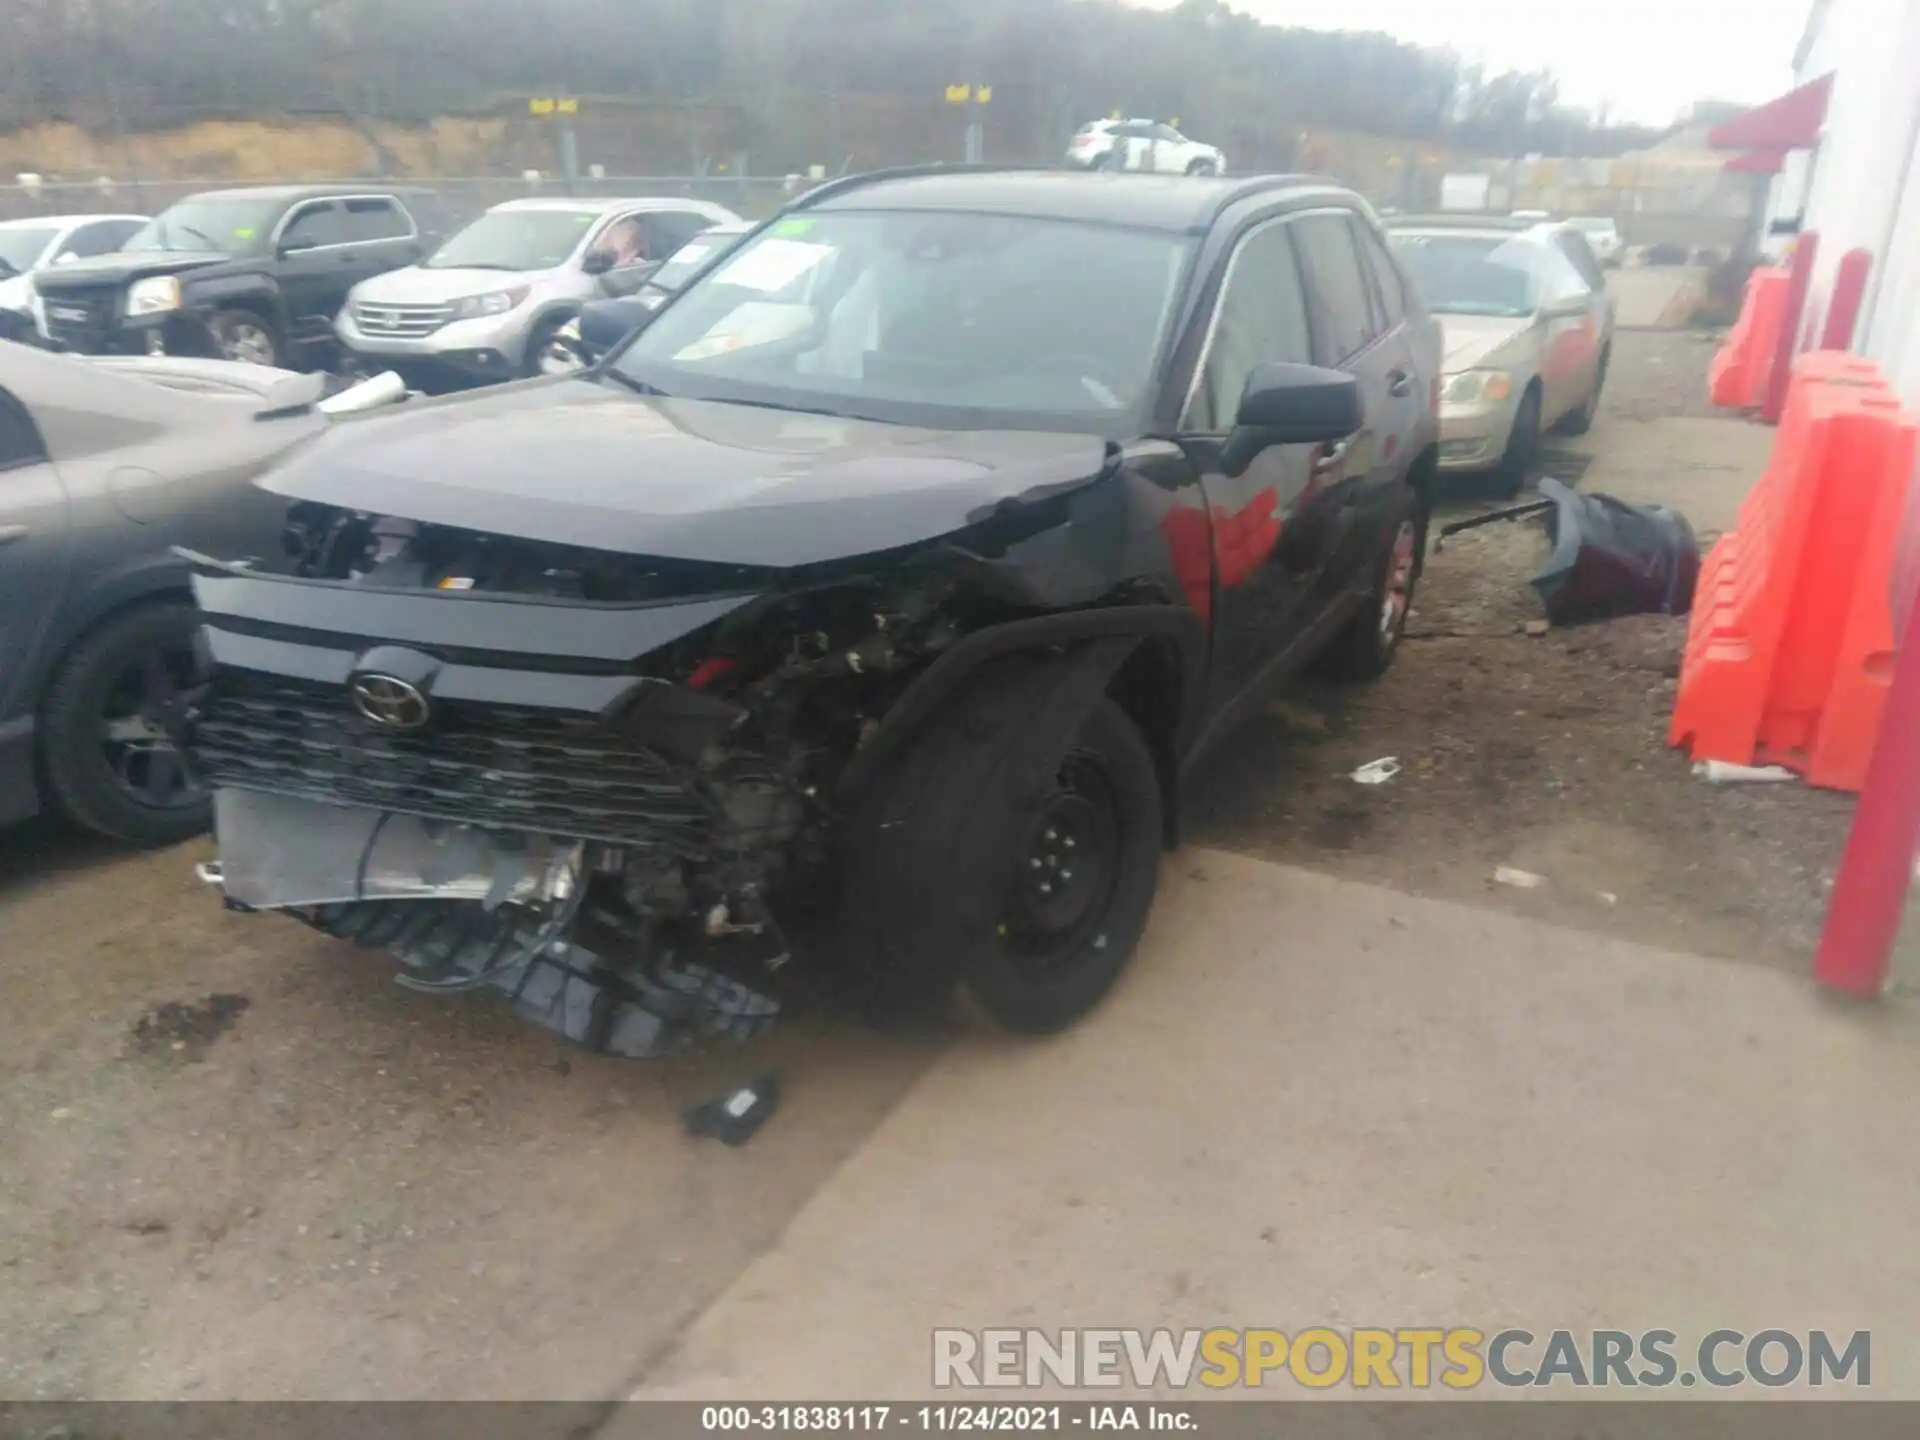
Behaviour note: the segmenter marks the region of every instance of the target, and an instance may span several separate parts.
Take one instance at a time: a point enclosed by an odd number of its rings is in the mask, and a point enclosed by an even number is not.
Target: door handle
[[[1397,369],[1389,372],[1388,378],[1390,395],[1396,398],[1405,398],[1413,393],[1413,379],[1408,371]]]
[[[12,525],[0,526],[0,545],[4,545],[13,541],[24,538],[29,534],[28,527],[16,524]]]
[[[1353,437],[1349,437],[1327,447],[1319,458],[1314,461],[1311,472],[1317,477],[1340,467],[1346,460],[1353,444]]]

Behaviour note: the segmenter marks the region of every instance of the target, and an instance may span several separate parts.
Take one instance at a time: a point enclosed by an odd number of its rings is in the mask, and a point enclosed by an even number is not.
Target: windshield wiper
[[[455,262],[431,263],[425,268],[462,269],[471,269],[520,273],[522,267],[492,262]]]
[[[0,257],[0,278],[10,278],[20,275],[21,271],[4,257]]]
[[[194,227],[176,222],[179,229],[189,236],[198,240],[210,249],[218,249],[217,244],[208,236]]]
[[[657,398],[671,398],[665,391],[633,377],[615,368],[609,368],[602,373],[618,382],[622,386],[639,395]]]
[[[841,418],[848,418],[847,412],[824,407],[808,406],[762,400],[750,400],[728,399],[721,403],[733,404],[793,413]]]

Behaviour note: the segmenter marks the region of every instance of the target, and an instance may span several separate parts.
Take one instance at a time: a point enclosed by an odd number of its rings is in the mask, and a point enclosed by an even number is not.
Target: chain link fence
[[[371,190],[399,187],[432,189],[441,196],[455,224],[463,224],[505,200],[534,196],[643,197],[695,198],[724,205],[751,219],[767,216],[807,182],[787,178],[723,174],[699,176],[595,176],[569,182],[553,176],[469,176],[371,179],[339,177],[310,181],[287,180],[283,184],[365,185]],[[230,182],[101,180],[93,182],[0,186],[0,221],[95,213],[156,214],[179,200],[210,189],[234,188]]]

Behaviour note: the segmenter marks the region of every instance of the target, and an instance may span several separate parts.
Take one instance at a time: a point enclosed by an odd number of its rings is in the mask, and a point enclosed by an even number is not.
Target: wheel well
[[[39,710],[48,687],[74,651],[104,628],[133,611],[153,605],[171,603],[194,604],[194,598],[190,587],[182,585],[165,587],[141,592],[106,608],[95,615],[79,629],[73,632],[50,658],[44,670],[34,698],[35,710]]]
[[[40,675],[32,695],[33,710],[37,720],[41,716],[50,688],[75,651],[104,628],[132,612],[151,605],[179,602],[194,604],[191,589],[183,586],[146,591],[110,606],[94,616],[81,628],[73,632],[49,659]],[[45,793],[44,761],[40,753],[46,736],[45,726],[38,726],[36,735],[35,758],[36,779]]]
[[[248,295],[236,297],[205,306],[205,314],[209,324],[215,315],[228,311],[237,311],[251,314],[267,326],[278,344],[286,339],[285,327],[276,312],[278,308],[265,297]]]
[[[1152,753],[1161,789],[1166,832],[1164,841],[1169,850],[1178,844],[1178,738],[1184,699],[1185,671],[1177,644],[1165,636],[1151,636],[1142,640],[1109,684],[1107,693],[1141,731]]]

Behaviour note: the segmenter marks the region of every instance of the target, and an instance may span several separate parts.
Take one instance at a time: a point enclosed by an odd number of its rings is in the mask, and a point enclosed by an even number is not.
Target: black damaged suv
[[[166,209],[133,235],[120,251],[41,272],[35,276],[49,336],[59,348],[86,354],[163,353],[235,360],[285,368],[315,368],[334,358],[333,321],[354,284],[430,254],[448,228],[439,199],[432,191],[374,185],[257,187],[195,194]]]
[[[893,1001],[933,1002],[961,983],[1006,1027],[1050,1032],[1094,1007],[1136,950],[1176,822],[1183,771],[1277,684],[1311,661],[1345,677],[1377,676],[1391,661],[1420,569],[1435,460],[1439,333],[1398,270],[1364,201],[1324,180],[1297,176],[1226,180],[936,169],[858,177],[814,190],[702,272],[611,359],[589,372],[411,406],[330,431],[262,483],[292,501],[285,557],[254,562],[194,558],[215,672],[196,719],[191,753],[215,788],[220,861],[207,872],[237,909],[281,909],[326,932],[395,953],[415,989],[502,988],[527,1016],[612,1054],[649,1055],[688,1029],[752,1034],[779,1009],[793,934],[828,936],[818,960]]]

